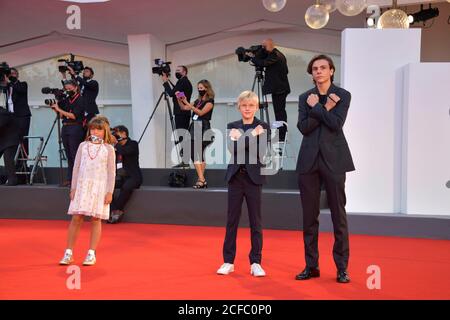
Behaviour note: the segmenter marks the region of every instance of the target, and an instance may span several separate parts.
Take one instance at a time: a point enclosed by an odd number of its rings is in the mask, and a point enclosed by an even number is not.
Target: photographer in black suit
[[[304,280],[320,276],[318,256],[319,209],[321,182],[324,183],[333,224],[335,241],[333,249],[333,256],[337,269],[337,281],[342,284],[350,281],[347,270],[349,257],[349,248],[348,229],[345,206],[346,202],[345,185],[346,173],[355,169],[343,129],[350,104],[351,94],[347,91],[334,85],[333,80],[335,69],[332,59],[324,55],[320,55],[313,58],[310,62],[307,69],[308,73],[312,75],[315,87],[299,96],[299,117],[297,126],[303,136],[297,164],[298,180],[303,211],[303,233],[305,253],[306,267],[301,273],[296,276],[296,280]]]
[[[86,121],[88,122],[99,113],[99,110],[96,101],[99,91],[99,85],[97,81],[93,79],[94,75],[94,70],[90,67],[86,66],[83,70],[83,77],[78,76],[72,67],[68,66],[67,69],[71,76],[71,78],[77,81],[80,88],[80,93],[83,98],[85,104],[86,112]],[[66,79],[66,73],[62,72],[63,79]]]
[[[265,79],[262,90],[264,95],[272,94],[272,101],[276,120],[287,122],[286,103],[287,96],[290,92],[290,87],[288,79],[288,68],[286,58],[276,47],[272,39],[267,39],[262,42],[262,46],[266,54],[261,57],[257,55],[252,57],[252,61],[256,66],[265,68]],[[284,141],[287,130],[286,126],[281,126],[279,137],[280,141]],[[249,52],[248,55],[253,56]]]
[[[175,121],[175,125],[176,129],[182,129],[189,130],[190,121],[191,117],[191,110],[184,110],[180,107],[176,93],[184,93],[187,100],[190,103],[191,98],[193,90],[192,84],[187,76],[188,70],[186,66],[181,65],[176,67],[175,77],[178,79],[174,86],[170,81],[166,73],[162,73],[163,85],[167,94],[172,97],[173,105],[173,109]],[[175,142],[180,144],[183,140],[183,136],[179,136],[179,141]],[[183,157],[183,150],[180,150],[180,156]],[[178,167],[184,164],[182,163],[175,166]]]
[[[17,69],[11,67],[11,71],[9,75],[4,77],[4,82],[7,83],[6,90],[6,107],[11,115],[9,124],[8,135],[18,135],[18,142],[16,137],[12,137],[4,140],[14,141],[14,143],[3,149],[0,154],[4,152],[5,167],[8,177],[8,181],[7,185],[18,185],[18,180],[15,171],[14,157],[19,143],[23,143],[26,151],[28,154],[28,141],[23,140],[24,136],[28,136],[30,125],[31,112],[28,103],[28,87],[26,82],[19,81],[19,73]]]
[[[226,233],[223,248],[223,254],[224,264],[217,270],[218,274],[225,275],[234,271],[234,261],[236,253],[236,240],[243,200],[246,199],[251,231],[251,250],[249,256],[251,267],[250,273],[257,278],[267,275],[261,266],[263,240],[262,235],[261,206],[262,186],[265,182],[265,177],[261,172],[263,167],[262,159],[266,152],[270,128],[268,124],[256,118],[255,114],[259,108],[258,96],[253,92],[244,90],[238,98],[238,107],[243,119],[226,125],[229,132],[227,144],[232,156],[227,169],[226,178],[228,185],[228,211]]]
[[[124,209],[134,190],[139,188],[143,181],[141,170],[139,166],[139,147],[137,142],[129,138],[129,131],[125,126],[121,125],[114,128],[113,127],[114,135],[118,141],[115,145],[117,164],[116,183],[115,187],[120,189],[118,196],[114,197],[111,207],[111,214],[108,223],[112,223],[112,224],[120,222],[124,214]]]

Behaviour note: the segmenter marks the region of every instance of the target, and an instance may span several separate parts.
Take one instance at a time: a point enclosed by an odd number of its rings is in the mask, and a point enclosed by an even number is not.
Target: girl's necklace
[[[88,146],[88,154],[90,159],[93,160],[98,156],[100,148],[102,147],[103,143],[99,144],[99,147],[97,148],[94,156],[91,155],[90,145],[95,143],[89,143]]]

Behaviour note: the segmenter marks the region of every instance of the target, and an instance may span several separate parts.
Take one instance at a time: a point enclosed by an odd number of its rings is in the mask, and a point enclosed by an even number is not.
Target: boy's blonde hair
[[[248,99],[255,100],[258,107],[259,107],[259,100],[258,95],[254,92],[249,90],[245,90],[247,91],[244,91],[238,96],[237,101],[237,107],[239,108],[241,102]]]

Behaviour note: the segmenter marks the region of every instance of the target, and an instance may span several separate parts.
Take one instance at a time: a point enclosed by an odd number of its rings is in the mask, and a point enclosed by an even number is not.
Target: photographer
[[[17,185],[17,177],[15,171],[14,157],[17,150],[17,146],[20,142],[17,127],[15,124],[15,119],[12,113],[0,106],[0,159],[3,155],[4,159],[5,168],[7,179],[6,185],[11,186]],[[2,176],[2,183],[6,182],[4,181]]]
[[[265,81],[262,89],[264,95],[268,94],[272,94],[272,100],[276,121],[283,121],[287,122],[286,101],[287,96],[290,92],[290,87],[287,75],[288,75],[288,68],[285,56],[276,48],[272,39],[267,39],[262,42],[263,52],[261,55],[257,54],[247,53],[248,56],[252,57],[252,62],[258,67],[265,67]],[[285,126],[280,128],[280,133],[279,135],[280,141],[284,141],[287,129]]]
[[[78,76],[72,67],[67,66],[67,70],[71,76],[71,78],[77,81],[80,88],[80,93],[83,97],[85,102],[87,123],[88,122],[99,113],[98,107],[96,103],[96,99],[98,95],[99,89],[99,85],[97,81],[93,80],[94,72],[92,68],[87,66],[83,68],[83,77]],[[66,79],[66,72],[61,72],[63,79]]]
[[[85,134],[84,124],[86,123],[85,114],[86,110],[84,100],[81,96],[78,84],[75,80],[64,80],[64,89],[67,93],[68,97],[59,102],[51,105],[51,107],[55,112],[59,114],[62,119],[62,125],[61,135],[68,163],[68,169],[67,180],[64,184],[64,186],[69,186],[72,178],[72,173],[75,157],[80,143],[84,140]]]
[[[137,142],[129,138],[129,131],[125,126],[121,125],[113,128],[114,134],[118,142],[115,146],[117,163],[116,183],[115,188],[120,188],[119,195],[113,199],[111,206],[111,214],[108,223],[118,223],[123,217],[124,213],[124,209],[134,190],[139,188],[142,183],[142,174],[139,165],[139,147]]]
[[[175,86],[171,83],[166,73],[162,73],[163,84],[165,91],[169,96],[173,98],[173,108],[174,112],[175,122],[176,129],[183,129],[188,130],[190,122],[191,114],[191,110],[184,110],[180,107],[176,93],[183,93],[189,103],[192,95],[193,88],[191,83],[187,76],[188,70],[186,66],[177,66],[175,75],[177,79]],[[177,143],[181,143],[183,138],[181,135]],[[183,150],[180,151],[180,156],[183,157]],[[183,165],[182,163],[177,166]]]
[[[29,131],[31,114],[28,102],[28,87],[26,82],[18,81],[19,73],[17,69],[11,67],[9,76],[4,75],[4,83],[6,83],[6,107],[11,116],[9,127],[9,134],[19,135],[11,140],[13,140],[18,143],[10,145],[4,150],[5,163],[5,167],[8,177],[8,185],[18,185],[18,180],[15,171],[14,157],[19,143],[24,143],[25,150],[28,154],[28,141],[23,142],[23,137],[28,135]]]

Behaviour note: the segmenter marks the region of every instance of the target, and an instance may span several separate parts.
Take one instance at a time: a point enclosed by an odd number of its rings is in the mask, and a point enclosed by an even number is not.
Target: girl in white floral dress
[[[73,216],[68,231],[67,248],[63,258],[60,262],[61,265],[67,265],[73,263],[73,248],[82,225],[85,216],[91,217],[91,227],[90,248],[83,265],[94,265],[96,262],[96,255],[95,251],[100,239],[101,233],[101,220],[107,220],[109,217],[109,207],[111,202],[114,189],[115,177],[115,151],[112,145],[114,139],[111,134],[108,120],[105,117],[99,116],[92,119],[88,125],[88,132],[86,141],[80,144],[75,158],[70,196],[71,202],[67,213]]]

